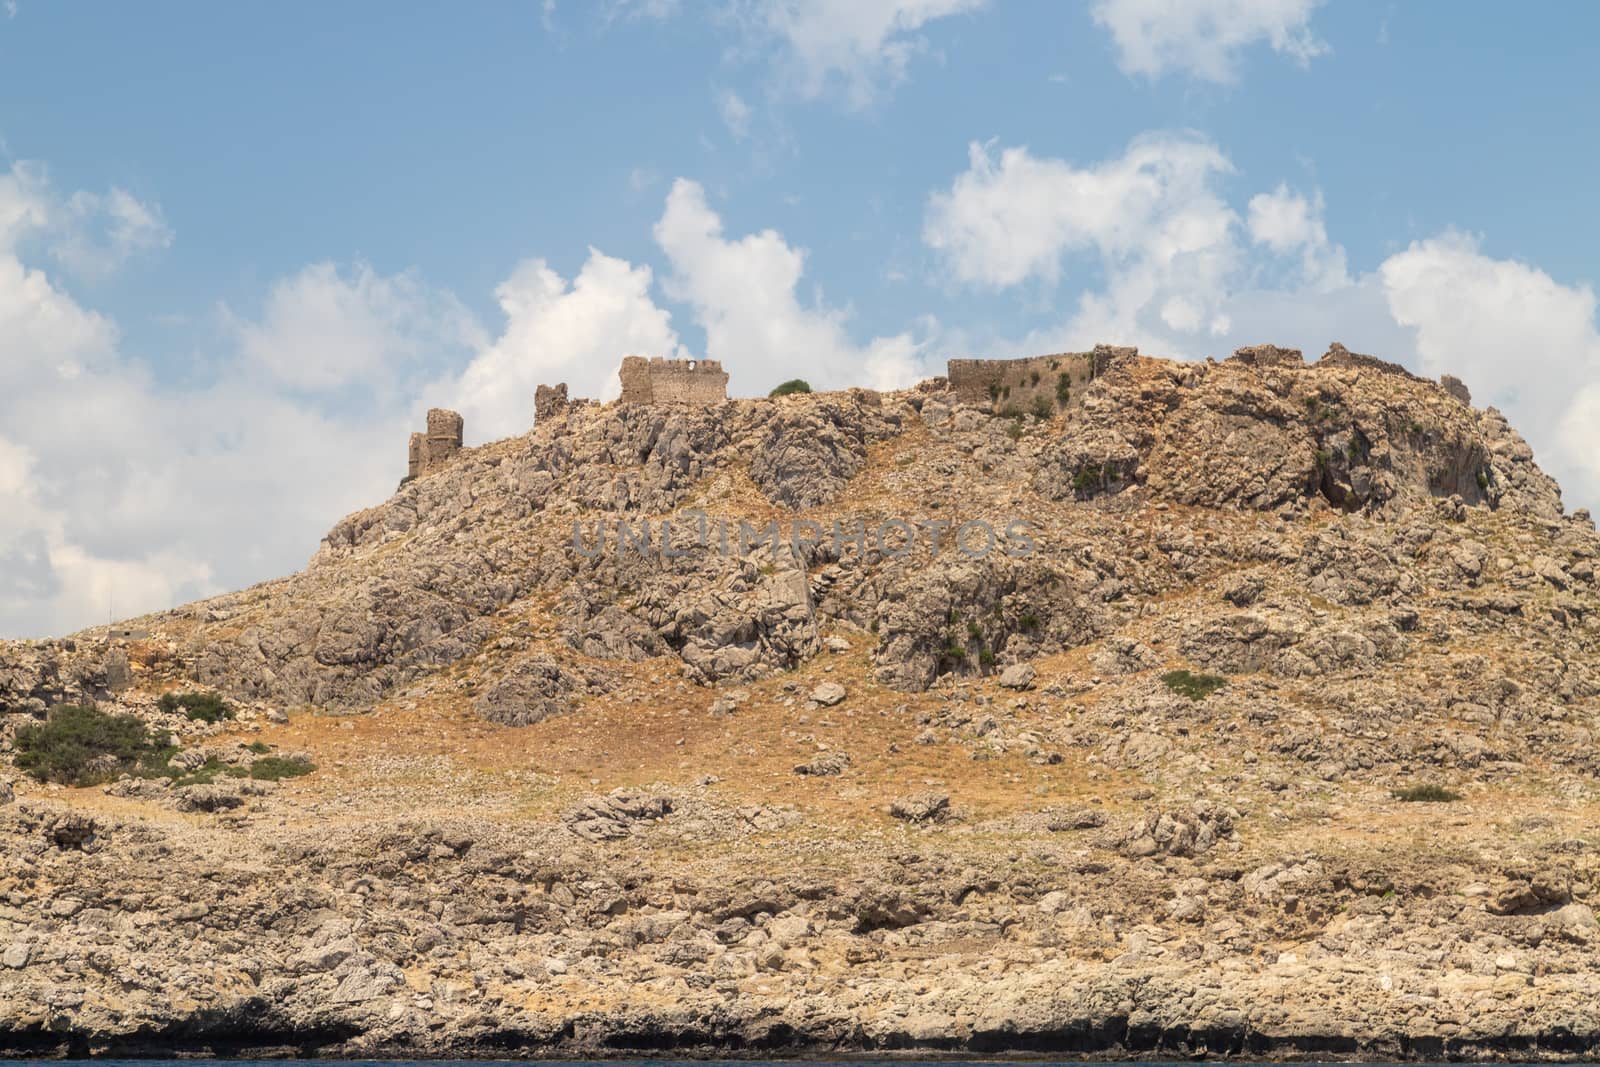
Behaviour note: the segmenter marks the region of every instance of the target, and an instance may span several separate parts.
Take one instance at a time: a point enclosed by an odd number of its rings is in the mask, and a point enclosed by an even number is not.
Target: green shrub
[[[236,713],[217,693],[165,693],[160,698],[157,705],[163,712],[172,713],[182,709],[188,719],[213,724],[226,719],[232,719]]]
[[[984,649],[979,652],[979,661],[982,666],[986,668],[994,666],[995,661],[995,655],[992,650]]]
[[[1104,473],[1100,464],[1086,464],[1074,477],[1072,483],[1074,490],[1080,493],[1086,493],[1098,488],[1102,484]]]
[[[777,397],[798,394],[808,394],[812,392],[812,388],[805,380],[796,378],[786,381],[777,386],[770,391],[769,397]]]
[[[1031,611],[1025,611],[1020,616],[1018,622],[1019,628],[1025,632],[1032,632],[1037,630],[1039,626],[1039,620],[1036,614]]]
[[[122,774],[164,765],[173,751],[167,734],[154,734],[134,715],[109,715],[92,705],[62,705],[52,709],[45,723],[21,727],[15,735],[16,765],[38,781],[83,786],[113,780]]]
[[[1009,439],[1015,442],[1023,435],[1023,428],[1020,422],[1013,422],[1006,427],[1006,433]]]
[[[1441,786],[1429,784],[1416,786],[1394,791],[1393,795],[1396,799],[1407,802],[1453,802],[1463,799],[1462,795],[1454,792]]]
[[[1163,674],[1161,680],[1170,690],[1197,702],[1205,699],[1214,692],[1227,684],[1227,679],[1221,676],[1193,673],[1187,670],[1175,670]]]
[[[952,644],[943,649],[943,658],[951,660],[963,660],[967,657],[967,652],[966,648],[960,645]]]
[[[1020,405],[1013,403],[1009,403],[1003,407],[999,413],[1001,417],[1016,420],[1021,420],[1024,416],[1024,412]]]
[[[258,755],[264,755],[271,751],[270,746],[261,741],[255,741],[243,746],[246,750]]]
[[[973,620],[968,621],[967,630],[969,638],[976,640],[981,637],[982,631],[977,621]]]
[[[244,778],[248,773],[244,768],[226,764],[214,757],[210,757],[199,767],[186,771],[168,764],[162,767],[148,770],[144,776],[155,778],[163,777],[171,779],[174,787],[213,784],[217,777]]]
[[[1069,372],[1061,372],[1057,379],[1055,390],[1057,402],[1064,406],[1071,401],[1071,378]]]
[[[303,758],[268,756],[253,761],[248,772],[250,778],[257,780],[274,781],[306,775],[316,770],[316,765]]]
[[[988,393],[991,401],[997,401],[1000,397],[1000,386],[998,382],[991,382],[988,387]]]
[[[1042,394],[1034,396],[1031,407],[1033,416],[1042,421],[1050,419],[1053,414],[1053,406],[1049,398]]]
[[[1042,378],[1039,371],[1035,370],[1030,373],[1030,386],[1037,386]]]

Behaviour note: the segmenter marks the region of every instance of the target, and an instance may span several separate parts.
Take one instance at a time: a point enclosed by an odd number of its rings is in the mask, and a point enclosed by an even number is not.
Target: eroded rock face
[[[462,661],[491,658],[509,620],[538,603],[570,653],[596,661],[634,664],[674,656],[696,683],[755,678],[800,666],[819,651],[821,627],[835,620],[876,633],[872,657],[880,682],[907,691],[1081,646],[1115,633],[1144,598],[1195,586],[1220,568],[1296,569],[1298,589],[1343,605],[1395,604],[1472,576],[1440,573],[1427,535],[1483,509],[1563,522],[1558,491],[1498,411],[1475,412],[1460,393],[1336,346],[1311,365],[1292,351],[1257,345],[1221,363],[1174,363],[1114,352],[1051,422],[1001,417],[934,384],[906,394],[837,393],[713,405],[560,405],[559,388],[541,393],[545,417],[528,436],[455,454],[448,468],[404,485],[390,501],[339,521],[304,574],[173,612],[170,625],[187,633],[171,664],[199,685],[284,706],[364,708]],[[1292,677],[1327,668],[1363,670],[1405,650],[1380,627],[1339,632],[1260,605],[1267,583],[1237,579],[1222,597],[1258,615],[1265,632],[1223,632],[1242,623],[1219,615],[1181,619],[1185,654],[1218,670],[1264,668]],[[138,680],[124,653],[101,642],[80,652],[46,644],[14,648],[0,659],[0,705],[36,716],[65,699],[106,699]],[[1297,536],[1213,544],[1195,523],[1146,517],[1151,506],[1306,517],[1326,508],[1351,514],[1353,525]],[[1550,550],[1540,576],[1563,596],[1592,586],[1593,563]],[[1000,534],[986,555],[954,548],[973,517]],[[1136,673],[1151,656],[1130,648],[1099,653],[1107,673]],[[656,523],[643,555],[619,548],[618,527]],[[916,544],[904,555],[880,534],[887,521],[917,526]],[[1407,529],[1407,541],[1368,541],[1358,518]],[[754,531],[782,528],[776,543],[743,545],[737,533],[746,520]],[[560,692],[529,695],[535,708],[575,697],[550,678]],[[661,519],[673,516],[670,553],[662,551]],[[1519,607],[1503,596],[1483,609],[1512,614]],[[1006,531],[1023,519],[1029,551]],[[817,526],[796,540],[802,519]]]
[[[504,676],[492,683],[476,702],[477,712],[488,720],[509,726],[526,726],[571,710],[577,695],[588,691],[598,681],[548,655],[535,654],[516,660]]]
[[[194,1049],[284,1048],[335,1056],[842,1053],[1099,1051],[1112,1056],[1593,1057],[1599,863],[1589,842],[1600,729],[1600,541],[1586,512],[1570,516],[1512,428],[1454,392],[1341,349],[1317,363],[1262,346],[1215,365],[1112,357],[1048,419],[1002,416],[943,387],[667,408],[573,404],[523,437],[471,450],[336,526],[306,572],[120,628],[0,647],[0,759],[54,702],[91,699],[183,736],[173,767],[217,774],[210,786],[129,777],[88,791],[26,783],[0,817],[0,1041],[46,1054],[134,1055],[178,1035]],[[228,776],[286,734],[315,739],[317,771],[271,789]],[[158,694],[210,687],[238,700],[240,719],[212,728],[159,709]],[[777,543],[719,545],[718,519],[787,526]],[[1002,535],[986,555],[952,548],[959,527],[979,519]],[[918,524],[917,545],[903,554],[873,534],[890,517]],[[649,520],[649,551],[615,552],[616,525]],[[1397,786],[1444,784],[1464,802],[1412,804]],[[574,548],[573,525],[608,531],[603,551]],[[832,544],[827,526],[861,520],[863,543]],[[796,517],[816,519],[821,538],[789,540]],[[1005,531],[1018,518],[1033,526],[1028,547]]]

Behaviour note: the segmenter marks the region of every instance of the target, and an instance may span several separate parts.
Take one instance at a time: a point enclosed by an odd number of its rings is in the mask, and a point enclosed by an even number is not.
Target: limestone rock
[[[1001,687],[1014,690],[1025,690],[1033,687],[1037,672],[1031,663],[1017,663],[1004,668],[997,682]]]
[[[844,686],[836,682],[829,681],[821,683],[813,688],[809,695],[810,700],[824,707],[832,707],[841,703],[847,698],[847,691]]]
[[[895,799],[890,805],[889,813],[895,818],[914,823],[925,823],[942,820],[949,815],[950,798],[947,794],[932,792],[925,792]]]

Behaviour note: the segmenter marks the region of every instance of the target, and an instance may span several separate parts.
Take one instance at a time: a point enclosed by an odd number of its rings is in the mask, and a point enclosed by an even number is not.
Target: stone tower
[[[462,449],[464,423],[461,414],[445,409],[436,408],[428,410],[426,433],[411,433],[408,446],[408,481],[444,465]]]

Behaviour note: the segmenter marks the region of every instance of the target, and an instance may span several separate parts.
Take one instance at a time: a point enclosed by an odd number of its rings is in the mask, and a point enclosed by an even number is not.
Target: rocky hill
[[[1202,365],[1101,350],[1087,383],[1041,369],[979,401],[938,379],[902,393],[844,392],[698,405],[560,403],[524,436],[461,451],[332,529],[303,573],[65,640],[0,644],[0,748],[21,765],[0,782],[0,1050],[31,1053],[246,1052],[437,1055],[933,1051],[1172,1055],[1591,1058],[1600,1047],[1596,739],[1600,716],[1599,540],[1587,512],[1569,514],[1520,435],[1452,380],[1438,384],[1337,346],[1315,363],[1267,345]],[[38,741],[53,706],[90,703],[174,738],[152,757],[93,755],[72,781],[39,781]],[[212,693],[227,703],[215,723],[194,711]]]

